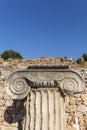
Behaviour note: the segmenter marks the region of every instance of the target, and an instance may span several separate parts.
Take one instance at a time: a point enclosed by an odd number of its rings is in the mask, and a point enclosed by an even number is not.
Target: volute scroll
[[[66,94],[75,95],[73,94],[78,93],[84,90],[84,87],[81,86],[84,86],[84,83],[81,81],[72,77],[73,78],[69,77],[65,77],[62,81],[61,79],[60,86],[60,88],[62,92],[66,95]]]
[[[6,91],[9,96],[13,99],[22,99],[26,97],[29,93],[30,89],[30,84],[29,80],[25,77],[20,77],[13,79],[11,78],[13,77],[9,77],[10,81],[11,82],[6,81]]]

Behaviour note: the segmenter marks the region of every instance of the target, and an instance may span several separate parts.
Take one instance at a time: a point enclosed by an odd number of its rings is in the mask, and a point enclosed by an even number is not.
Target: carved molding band
[[[29,91],[35,88],[37,89],[46,88],[50,89],[51,88],[55,88],[62,89],[60,90],[64,93],[72,94],[80,92],[84,90],[85,89],[85,85],[83,77],[78,73],[72,70],[67,67],[61,67],[57,65],[58,66],[48,66],[44,65],[46,66],[30,66],[24,69],[16,71],[9,75],[9,76],[6,81],[6,90],[7,94],[11,96],[12,99],[22,99],[26,97],[29,93]]]
[[[58,82],[56,81],[52,81],[54,80],[49,81],[43,80],[45,81],[32,81],[31,83],[31,87],[34,88],[44,88],[48,87],[51,88],[58,87]]]

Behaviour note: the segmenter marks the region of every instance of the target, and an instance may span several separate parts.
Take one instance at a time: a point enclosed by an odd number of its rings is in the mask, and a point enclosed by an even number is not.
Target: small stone
[[[87,94],[82,94],[81,96],[84,101],[84,98],[87,98]]]
[[[2,70],[1,73],[1,78],[6,79],[9,75],[11,72],[9,71]]]
[[[79,105],[81,105],[82,101],[82,99],[81,98],[77,98],[76,100],[76,104]]]
[[[75,124],[75,115],[73,114],[70,116],[69,117],[68,124],[71,125]]]
[[[75,111],[75,117],[80,117],[84,114],[83,113],[79,111]]]
[[[0,92],[4,93],[5,89],[4,91],[4,84],[0,82]]]
[[[82,94],[82,98],[85,106],[86,105],[87,107],[87,94]]]
[[[4,86],[2,89],[0,85],[0,93],[3,93],[4,95],[5,91]],[[1,82],[1,81],[0,80],[0,82]]]
[[[13,100],[7,100],[6,99],[5,104],[6,107],[13,106]]]
[[[5,104],[5,100],[1,99],[0,100],[0,107],[4,106]]]
[[[65,113],[66,117],[66,120],[70,119],[69,118],[69,113]]]
[[[85,98],[83,99],[84,105],[86,105],[87,107],[87,98]]]
[[[1,116],[0,118],[0,122],[3,122],[4,120],[4,116]]]
[[[3,99],[4,98],[4,94],[0,92],[0,99]]]
[[[7,99],[5,100],[10,99],[11,99],[11,98],[6,92],[4,95],[4,99]]]
[[[71,96],[70,95],[69,101],[70,105],[75,105],[75,98]]]
[[[77,110],[80,112],[86,113],[86,106],[81,104],[82,105],[79,105]]]
[[[14,118],[11,123],[12,126],[17,127],[18,127],[18,119],[16,118]],[[14,129],[13,128],[13,130],[14,130]],[[17,128],[17,130],[18,130],[18,129]]]
[[[0,109],[0,117],[4,116],[4,111]]]
[[[79,118],[75,117],[75,124],[78,124],[78,119]]]
[[[77,110],[77,106],[75,105],[68,105],[70,106],[66,106],[65,111],[68,112],[75,112]]]
[[[79,124],[73,124],[73,127],[77,129],[75,130],[80,130],[80,128]]]
[[[84,117],[84,119],[87,127],[87,112]]]
[[[79,125],[81,126],[85,126],[86,125],[85,118],[83,116],[79,118]]]

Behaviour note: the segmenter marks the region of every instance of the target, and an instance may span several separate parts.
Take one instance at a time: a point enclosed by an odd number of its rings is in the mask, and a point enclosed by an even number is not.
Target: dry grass
[[[86,62],[83,64],[77,64],[76,61],[73,65],[72,63],[72,67],[75,68],[87,68],[87,62]]]

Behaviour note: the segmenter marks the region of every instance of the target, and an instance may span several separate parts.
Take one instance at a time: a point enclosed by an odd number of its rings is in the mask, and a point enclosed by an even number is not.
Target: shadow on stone
[[[26,114],[26,110],[24,106],[24,103],[26,99],[22,99],[24,100],[14,100],[12,106],[7,107],[6,111],[5,109],[4,117],[5,121],[10,125],[14,127],[17,127],[18,129],[19,130],[23,130],[23,120]]]

